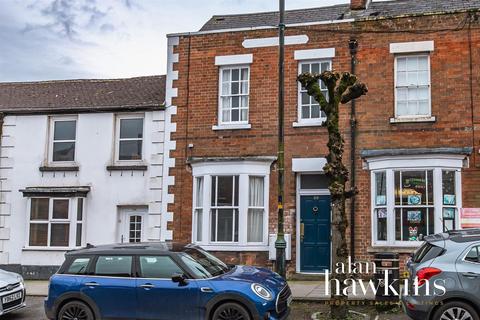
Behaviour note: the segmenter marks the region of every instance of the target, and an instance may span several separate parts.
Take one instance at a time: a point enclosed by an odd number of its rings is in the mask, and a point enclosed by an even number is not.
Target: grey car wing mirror
[[[178,283],[180,286],[184,286],[188,284],[188,283],[184,275],[182,274],[173,274],[171,279],[174,283]]]

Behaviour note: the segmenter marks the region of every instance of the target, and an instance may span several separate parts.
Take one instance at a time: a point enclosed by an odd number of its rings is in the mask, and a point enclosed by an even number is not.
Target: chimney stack
[[[363,10],[367,9],[368,6],[370,2],[370,0],[350,0],[350,9],[353,10]]]

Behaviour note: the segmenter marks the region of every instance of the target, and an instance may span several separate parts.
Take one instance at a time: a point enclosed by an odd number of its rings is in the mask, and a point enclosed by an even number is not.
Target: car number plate
[[[20,291],[9,295],[2,298],[2,303],[4,304],[9,303],[11,302],[22,298],[22,292]]]
[[[290,295],[287,299],[287,306],[291,306],[290,305],[293,299],[293,295]]]

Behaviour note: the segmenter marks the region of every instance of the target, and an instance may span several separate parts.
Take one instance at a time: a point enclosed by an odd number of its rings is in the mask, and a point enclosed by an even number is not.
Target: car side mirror
[[[173,274],[171,280],[172,278],[172,282],[177,283],[181,286],[184,286],[188,284],[188,283],[184,275],[182,274]]]

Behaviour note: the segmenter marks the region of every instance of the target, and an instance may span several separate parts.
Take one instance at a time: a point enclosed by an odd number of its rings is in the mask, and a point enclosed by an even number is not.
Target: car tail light
[[[434,276],[438,275],[438,274],[442,273],[442,270],[436,268],[430,267],[425,267],[427,268],[423,268],[417,271],[416,275],[418,280],[418,285],[421,286]]]

